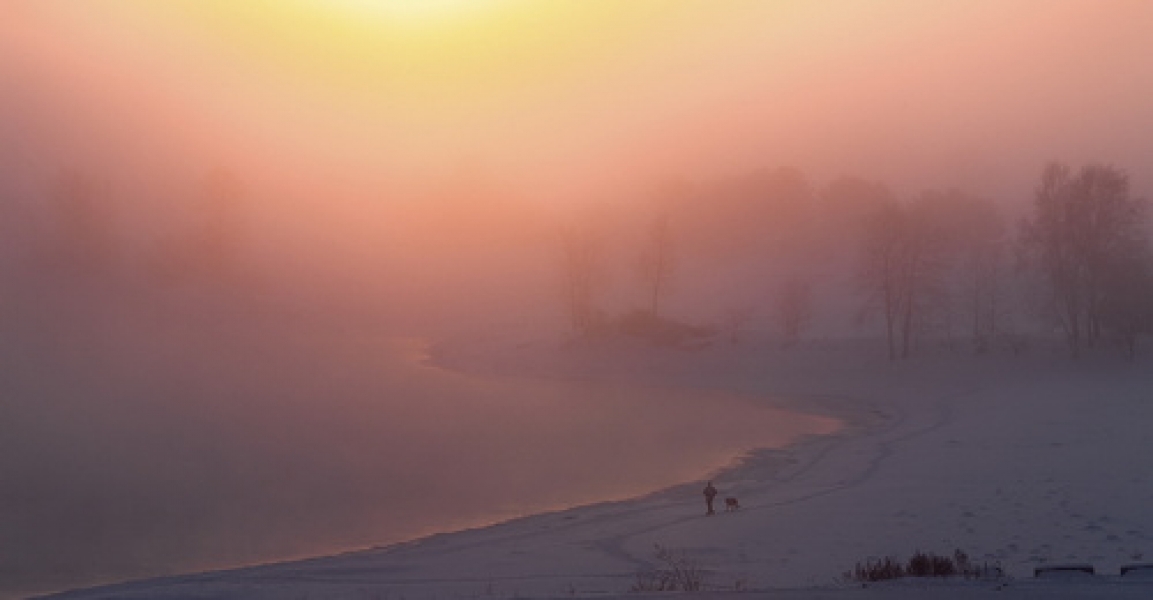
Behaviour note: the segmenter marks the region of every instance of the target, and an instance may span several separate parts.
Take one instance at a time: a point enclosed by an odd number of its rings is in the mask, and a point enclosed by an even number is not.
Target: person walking
[[[711,515],[715,514],[713,503],[714,499],[717,495],[717,490],[713,485],[711,481],[709,481],[703,491],[706,503],[707,510],[706,515]]]

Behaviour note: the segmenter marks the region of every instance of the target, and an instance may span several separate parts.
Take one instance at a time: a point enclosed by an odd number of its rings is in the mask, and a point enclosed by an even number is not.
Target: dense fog
[[[767,331],[786,345],[808,339],[876,338],[883,354],[886,323],[868,265],[877,218],[895,205],[951,242],[931,256],[949,264],[934,273],[930,307],[905,321],[906,347],[927,339],[982,349],[1068,329],[1068,315],[1039,296],[1041,276],[1018,276],[1020,223],[1032,219],[1045,165],[1102,166],[1125,180],[1124,201],[1148,197],[1153,185],[1153,55],[1146,35],[1153,7],[1145,2],[808,3],[802,2],[502,4],[477,22],[398,23],[396,14],[346,13],[306,0],[276,3],[13,0],[0,5],[0,501],[0,580],[35,589],[343,549],[515,513],[500,492],[518,482],[453,481],[447,490],[477,494],[454,517],[397,530],[365,526],[370,515],[416,510],[422,489],[461,475],[453,443],[505,460],[518,452],[497,442],[504,422],[518,444],[531,444],[536,429],[580,437],[565,421],[581,393],[443,379],[396,358],[410,342],[485,337],[582,341],[628,334],[657,344],[734,343],[745,330]],[[474,394],[493,404],[545,394],[550,408],[481,410],[456,404]],[[569,481],[541,481],[536,505],[586,499]],[[608,447],[628,439],[628,408],[614,419],[600,411]],[[599,491],[619,494],[645,487],[609,476]],[[598,407],[637,401],[626,391],[601,392]],[[889,314],[889,354],[899,356],[898,319]],[[604,461],[603,449],[590,442],[581,457]],[[1143,312],[1124,334],[1148,333]],[[544,478],[549,469],[531,464],[522,471]]]

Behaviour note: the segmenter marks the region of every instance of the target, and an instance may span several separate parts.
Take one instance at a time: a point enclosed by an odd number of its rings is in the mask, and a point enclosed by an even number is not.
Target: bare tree
[[[900,346],[899,357],[906,358],[910,353],[914,330],[940,296],[940,281],[944,268],[944,259],[941,238],[926,208],[928,204],[922,201],[909,205],[892,202],[883,205],[871,215],[866,224],[859,281],[868,294],[868,306],[878,306],[883,313],[890,360],[898,358],[898,341]]]
[[[1135,249],[1114,263],[1102,278],[1106,292],[1101,305],[1101,326],[1113,333],[1131,361],[1136,355],[1138,338],[1141,334],[1153,332],[1153,258],[1146,249],[1140,250]]]
[[[1022,224],[1021,240],[1023,255],[1042,272],[1072,354],[1077,356],[1083,346],[1093,346],[1102,334],[1104,315],[1110,296],[1121,296],[1126,273],[1147,241],[1146,201],[1130,195],[1128,177],[1123,171],[1110,166],[1090,165],[1084,167],[1075,175],[1065,164],[1051,163],[1043,169],[1040,183],[1036,189],[1033,216]]]
[[[971,335],[978,348],[983,349],[999,334],[998,324],[1006,310],[1003,291],[1006,248],[1005,225],[997,212],[990,213],[968,224],[972,227],[967,232],[967,236],[961,239],[961,284],[971,325]],[[977,206],[989,207],[993,211],[991,203]]]
[[[783,345],[787,347],[794,345],[812,320],[813,312],[813,298],[812,289],[808,279],[798,274],[794,273],[782,281],[775,291],[773,306],[773,313],[781,332]]]
[[[638,274],[648,289],[650,314],[654,319],[658,317],[659,302],[670,290],[677,261],[673,239],[667,214],[661,214],[653,222],[650,228],[648,242],[638,261]]]
[[[1050,163],[1043,169],[1040,182],[1034,193],[1034,213],[1033,218],[1022,223],[1020,237],[1023,256],[1038,267],[1046,279],[1055,314],[1065,331],[1072,353],[1077,356],[1081,345],[1082,291],[1078,281],[1080,268],[1074,246],[1071,188],[1072,176],[1069,167],[1059,163]]]
[[[591,227],[567,227],[561,231],[561,269],[563,278],[562,289],[572,329],[577,333],[588,334],[595,323],[596,310],[595,303],[595,294],[603,277],[603,266],[602,245],[600,237]]]
[[[870,216],[866,223],[861,272],[861,284],[869,294],[868,304],[879,304],[883,316],[890,361],[897,358],[896,340],[898,336],[897,330],[903,302],[905,297],[902,266],[904,250],[904,215],[902,207],[895,203],[889,203]]]
[[[948,324],[955,316],[965,325],[976,348],[980,351],[988,347],[989,341],[997,335],[999,320],[1008,314],[1008,304],[1003,293],[1007,243],[1005,223],[996,205],[985,199],[972,196],[957,189],[938,192],[926,192],[921,199],[923,210],[928,211],[936,243],[943,249],[949,269],[943,282],[941,312],[940,318]]]

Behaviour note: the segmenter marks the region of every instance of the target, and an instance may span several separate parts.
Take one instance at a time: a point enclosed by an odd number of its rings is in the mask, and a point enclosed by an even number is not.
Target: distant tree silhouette
[[[860,282],[867,293],[867,306],[880,308],[883,316],[890,360],[909,357],[914,332],[920,321],[940,298],[941,280],[945,266],[942,239],[924,200],[907,205],[891,200],[869,215],[865,223],[861,257]]]
[[[638,263],[638,274],[648,289],[650,315],[655,318],[659,316],[659,301],[670,292],[673,278],[677,263],[676,249],[667,214],[661,214],[655,218],[650,227],[648,241],[640,256]]]
[[[935,243],[942,248],[946,271],[942,281],[944,297],[938,312],[938,324],[951,334],[953,319],[959,320],[967,330],[976,348],[983,352],[997,334],[999,321],[1010,312],[1004,289],[1004,275],[1008,242],[1005,223],[997,206],[988,200],[953,189],[942,191],[928,191],[922,194],[920,201],[934,232]]]
[[[1006,224],[994,204],[986,201],[975,201],[969,206],[968,218],[959,220],[955,223],[961,227],[959,266],[960,285],[970,323],[971,336],[978,348],[985,349],[1000,332],[1001,321],[1008,309],[1004,291],[1004,282],[1008,242]]]
[[[601,238],[591,226],[578,227],[570,226],[561,231],[561,254],[562,290],[568,313],[570,324],[574,332],[585,334],[590,333],[595,324],[596,316],[595,295],[604,277],[603,256],[603,247]]]
[[[1130,296],[1138,289],[1148,244],[1147,202],[1131,195],[1127,173],[1110,166],[1088,164],[1075,173],[1066,165],[1054,162],[1045,166],[1035,192],[1033,214],[1021,226],[1021,254],[1043,274],[1055,309],[1054,313],[1063,328],[1072,356],[1078,356],[1083,346],[1092,347],[1101,337],[1105,326],[1128,322]]]
[[[1146,250],[1127,253],[1113,264],[1103,278],[1106,294],[1101,305],[1101,316],[1102,326],[1113,333],[1130,359],[1136,358],[1137,342],[1141,334],[1153,333],[1153,258]]]
[[[869,295],[869,304],[878,303],[882,312],[890,361],[897,359],[897,342],[902,304],[906,298],[904,277],[905,273],[905,215],[902,207],[895,202],[890,202],[868,217],[865,227],[862,256],[861,283]]]

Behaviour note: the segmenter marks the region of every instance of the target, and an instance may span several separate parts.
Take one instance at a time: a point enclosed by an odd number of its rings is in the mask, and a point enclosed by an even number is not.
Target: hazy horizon
[[[0,176],[12,244],[47,228],[42,207],[62,169],[75,169],[109,185],[112,227],[125,246],[144,253],[197,218],[205,173],[226,168],[245,186],[238,216],[251,254],[303,273],[318,273],[395,298],[385,282],[404,276],[431,290],[493,266],[547,278],[547,260],[514,267],[511,263],[551,244],[557,227],[577,220],[643,222],[657,192],[671,181],[706,186],[780,166],[801,169],[816,193],[843,175],[884,183],[904,200],[929,189],[959,189],[1021,212],[1030,202],[1042,166],[1050,161],[1111,164],[1129,173],[1135,195],[1152,189],[1153,60],[1142,27],[1153,15],[1147,2],[976,2],[943,6],[912,2],[604,2],[536,4],[505,0],[459,9],[459,3],[354,2],[149,2],[114,0],[86,3],[17,0],[0,7],[0,67],[6,92],[0,99]],[[520,295],[533,295],[543,284],[531,281]]]

